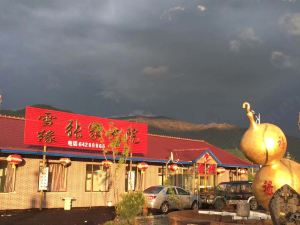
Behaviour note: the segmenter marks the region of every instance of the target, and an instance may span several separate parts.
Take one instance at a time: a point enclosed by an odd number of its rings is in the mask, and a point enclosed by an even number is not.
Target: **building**
[[[114,164],[107,167],[102,161],[113,160],[112,155],[105,155],[100,151],[78,150],[79,149],[48,147],[47,152],[43,152],[43,147],[27,145],[24,144],[24,133],[25,119],[0,115],[0,210],[12,209],[43,208],[62,208],[64,204],[64,199],[68,197],[73,199],[72,206],[77,207],[104,206],[114,203],[120,194],[132,190],[142,190],[148,186],[167,183],[181,186],[191,191],[203,190],[213,187],[221,181],[247,179],[247,169],[255,167],[249,162],[241,159],[223,150],[204,141],[148,134],[148,151],[144,154],[134,154],[126,159],[124,164]],[[7,157],[16,154],[22,157],[22,163],[16,166],[7,161]],[[45,177],[45,173],[48,181],[47,191],[41,191]],[[47,160],[47,174],[43,169],[43,154]],[[142,170],[138,168],[141,162],[147,163],[149,167]],[[62,163],[66,158],[71,160],[70,166]],[[112,179],[116,171],[116,179]],[[120,158],[116,157],[116,162]]]

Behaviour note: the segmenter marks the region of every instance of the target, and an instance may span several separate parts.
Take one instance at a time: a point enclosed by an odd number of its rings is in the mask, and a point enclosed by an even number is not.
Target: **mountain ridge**
[[[162,116],[128,116],[124,117],[115,117],[111,119],[117,119],[130,121],[137,122],[147,123],[149,133],[154,134],[170,136],[193,139],[204,140],[210,143],[226,150],[238,156],[238,157],[245,158],[243,154],[239,149],[240,141],[247,128],[242,128],[238,126],[230,124],[225,123],[221,123],[197,124],[180,120],[170,118]],[[300,139],[295,137],[290,136],[286,135],[288,144],[287,152],[289,152],[295,160],[300,160],[300,152],[296,150],[300,148]],[[11,110],[0,110],[0,114],[4,114],[10,116],[18,116],[25,117],[25,109],[15,111]],[[36,107],[45,108],[68,112],[72,111],[58,109],[58,108],[46,105],[41,104],[39,105],[33,105]]]

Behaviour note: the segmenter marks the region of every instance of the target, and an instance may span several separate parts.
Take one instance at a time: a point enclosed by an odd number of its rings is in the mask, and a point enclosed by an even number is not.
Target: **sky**
[[[288,134],[300,138],[300,132],[297,125],[300,108],[300,0],[126,0],[54,0],[50,1],[30,0],[0,0],[0,93],[3,98],[1,109],[19,109],[31,104],[47,104],[78,113],[106,117],[134,115],[163,116],[199,123],[229,123],[244,127],[248,127],[248,121],[242,106],[242,101],[249,101],[254,111],[261,114],[261,122],[275,123]]]

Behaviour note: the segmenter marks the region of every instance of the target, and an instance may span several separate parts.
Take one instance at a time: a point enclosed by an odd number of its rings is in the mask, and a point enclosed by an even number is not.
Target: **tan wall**
[[[158,171],[159,167],[162,167],[160,166],[149,166],[149,167],[146,171],[146,177],[145,184],[144,188],[147,188],[154,185],[158,185],[159,184],[158,179]]]
[[[226,182],[230,181],[229,170],[224,171],[226,172],[216,175],[218,176],[217,180],[217,184],[221,183],[222,182]],[[236,176],[237,175],[233,175],[233,181],[241,180],[242,181],[247,181],[248,179],[248,173],[244,174],[243,174]]]
[[[226,182],[229,181],[229,171],[227,170],[223,173],[221,173],[217,175],[217,181],[216,185],[222,182]]]
[[[46,192],[43,208],[63,208],[64,204],[63,197],[72,197],[76,199],[72,202],[72,207],[107,206],[108,201],[112,201],[114,205],[114,190],[117,190],[120,195],[125,192],[125,165],[118,170],[117,182],[116,187],[112,185],[109,192],[86,192],[85,189],[86,164],[90,164],[93,162],[73,161],[67,169],[67,192]],[[39,164],[41,160],[29,158],[24,158],[25,165],[17,166],[15,188],[15,192],[9,193],[0,193],[0,210],[11,209],[17,209],[40,208],[40,192],[38,192],[38,182]],[[142,189],[144,189],[150,186],[159,184],[158,175],[158,169],[162,166],[150,165],[148,169],[145,171]],[[218,183],[225,181],[229,181],[229,174],[227,170],[224,174],[218,175],[217,182]],[[57,162],[57,160],[50,160],[50,162]]]
[[[0,193],[0,210],[9,209],[15,209],[34,208],[38,206],[39,200],[39,195],[37,191],[38,187],[38,165],[38,160],[25,159],[25,165],[17,166],[16,173],[15,188],[15,192],[9,193]]]
[[[110,192],[86,192],[85,189],[86,164],[91,164],[91,162],[72,161],[71,166],[68,167],[67,176],[67,192],[46,192],[43,208],[63,208],[64,204],[63,197],[72,197],[76,199],[72,203],[72,207],[106,206],[109,200],[110,201],[114,202],[114,186],[110,187]],[[17,209],[40,208],[40,192],[38,192],[38,180],[39,164],[40,160],[28,158],[24,158],[25,164],[17,167],[15,187],[15,192],[9,193],[0,193],[0,210],[11,209]],[[150,166],[145,173],[145,178],[143,188],[158,184],[158,166]],[[117,185],[118,193],[121,194],[125,192],[125,165],[118,170],[117,181],[118,179]]]

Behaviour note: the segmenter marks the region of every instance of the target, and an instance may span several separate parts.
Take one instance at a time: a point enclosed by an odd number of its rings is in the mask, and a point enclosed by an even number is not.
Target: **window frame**
[[[185,196],[190,195],[190,193],[182,188],[180,187],[176,187],[178,195],[187,195]],[[182,193],[180,193],[181,190]]]
[[[11,164],[6,161],[6,159],[0,158],[0,164],[4,163],[3,164],[3,172],[6,174],[2,176],[6,179],[1,178],[4,180],[3,188],[3,192],[0,188],[0,193],[2,194],[11,193],[15,192],[16,188],[15,186],[16,182],[16,167],[15,167]],[[12,184],[10,184],[12,188],[11,190],[7,191],[5,191],[6,184],[7,180],[7,171],[11,171],[12,172],[11,177],[12,175]],[[10,167],[9,169],[7,168]]]
[[[136,164],[132,165],[132,167],[131,171],[135,172],[134,188],[133,190],[129,190],[128,187],[128,176],[130,169],[130,165],[128,164],[125,169],[125,192],[136,191],[144,191],[142,190],[143,186],[142,181],[142,171],[138,169],[138,168]],[[144,171],[143,177],[144,175],[144,180],[146,180],[146,174]]]
[[[102,164],[96,163],[89,163],[85,164],[85,192],[93,192],[97,193],[102,192],[109,192],[110,190],[109,184],[110,176],[110,168],[105,168]],[[106,173],[105,188],[105,190],[94,190],[94,174],[98,169],[94,169],[95,166],[99,168],[100,169],[98,170],[105,171]],[[87,181],[90,180],[90,189],[87,189]],[[91,166],[92,168],[92,170],[88,174],[88,170],[87,171],[88,166]],[[88,175],[89,174],[91,174],[91,178],[88,178]]]
[[[48,176],[48,184],[46,192],[50,192],[53,193],[57,192],[60,193],[67,192],[68,190],[68,167],[63,166],[59,161],[52,161],[52,160],[47,162],[45,168],[49,167]],[[63,190],[51,190],[51,185],[52,179],[50,182],[50,164],[54,164],[56,165],[58,164],[62,166],[64,170],[65,176],[65,189]],[[40,161],[39,166],[39,174],[40,174],[43,167],[43,163],[44,162]],[[38,179],[38,192],[42,191],[40,190],[39,189],[39,177]]]

